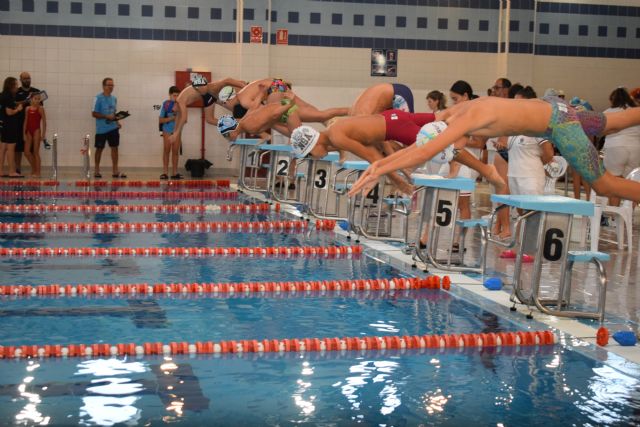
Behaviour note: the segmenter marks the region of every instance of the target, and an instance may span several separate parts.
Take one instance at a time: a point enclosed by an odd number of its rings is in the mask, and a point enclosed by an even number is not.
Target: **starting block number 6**
[[[545,231],[543,246],[543,256],[546,260],[551,261],[557,261],[562,258],[564,242],[565,233],[561,229],[557,228],[550,228]]]

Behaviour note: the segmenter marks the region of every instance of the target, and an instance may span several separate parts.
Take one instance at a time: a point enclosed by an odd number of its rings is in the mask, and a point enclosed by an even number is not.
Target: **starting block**
[[[462,265],[462,256],[452,258],[455,228],[457,221],[459,196],[462,191],[471,192],[475,189],[475,182],[467,178],[447,178],[437,175],[431,175],[413,174],[413,184],[419,187],[415,192],[424,192],[423,208],[421,212],[415,246],[416,254],[420,260],[437,268],[450,271],[469,272],[481,272],[480,267],[471,267]],[[437,249],[444,249],[448,250],[446,259],[437,259]],[[425,248],[421,249],[419,244],[425,231],[429,232]],[[447,246],[440,241],[445,237],[450,237]],[[459,249],[463,251],[463,246]]]
[[[346,206],[346,202],[341,202],[344,197],[340,197],[340,193],[335,191],[336,172],[342,165],[338,163],[339,159],[339,152],[331,152],[321,159],[314,159],[308,158],[299,160],[298,168],[306,164],[306,173],[304,173],[305,186],[300,201],[305,203],[308,214],[320,219],[347,219]]]
[[[594,215],[594,203],[560,196],[500,195],[491,195],[492,202],[521,209],[525,212],[516,220],[516,229],[519,229],[517,240],[513,240],[508,246],[513,248],[519,242],[519,249],[516,256],[513,288],[511,299],[515,306],[516,300],[529,306],[534,305],[543,313],[566,317],[583,317],[603,320],[607,280],[602,261],[608,260],[608,255],[596,252],[569,252],[569,246],[572,223],[574,215],[589,216]],[[566,309],[570,301],[572,267],[575,262],[593,262],[598,268],[600,290],[597,312],[573,311]],[[559,265],[561,272],[560,282],[556,298],[544,299],[538,298],[542,268],[554,264]],[[534,257],[534,261],[531,282],[528,287],[524,286],[522,275],[523,258],[525,254]],[[486,251],[483,260],[483,272],[486,265]],[[549,308],[555,305],[555,309]]]

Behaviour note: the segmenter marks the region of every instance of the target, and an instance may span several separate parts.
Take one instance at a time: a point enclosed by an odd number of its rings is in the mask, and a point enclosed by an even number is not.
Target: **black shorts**
[[[14,126],[5,126],[1,131],[0,141],[4,143],[11,144],[21,144],[22,147],[23,145],[21,130]],[[17,146],[16,149],[17,152]],[[22,150],[19,151],[22,152]]]
[[[104,148],[108,142],[109,147],[119,147],[119,129],[115,129],[111,131],[104,134],[95,134],[95,148]]]

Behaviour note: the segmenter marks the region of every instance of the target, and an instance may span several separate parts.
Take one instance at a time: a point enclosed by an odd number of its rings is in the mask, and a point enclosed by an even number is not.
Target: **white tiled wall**
[[[370,77],[370,50],[363,49],[287,46],[270,46],[131,40],[119,40],[2,36],[0,47],[0,71],[2,76],[17,75],[24,70],[31,72],[34,86],[46,89],[51,97],[46,105],[49,122],[49,138],[53,132],[58,132],[60,144],[59,164],[63,166],[81,165],[79,147],[82,135],[94,133],[94,121],[90,116],[93,97],[101,91],[101,80],[107,76],[114,77],[119,108],[130,111],[133,115],[123,123],[121,153],[123,168],[137,166],[161,166],[161,144],[157,128],[157,111],[152,108],[166,98],[168,87],[173,84],[174,71],[189,68],[212,71],[214,78],[232,76],[247,80],[273,76],[285,77],[294,83],[294,90],[304,99],[321,108],[350,105],[361,90],[370,85],[390,79]],[[438,89],[448,93],[448,88],[457,78],[469,81],[478,95],[484,95],[497,76],[506,74],[512,81],[533,84],[540,94],[548,87],[562,88],[570,96],[579,95],[590,100],[597,107],[604,108],[610,91],[621,84],[630,87],[640,86],[640,61],[510,55],[402,50],[399,54],[399,78],[394,80],[408,85],[413,88],[417,111],[425,111],[424,98],[429,90]],[[198,157],[200,148],[200,110],[192,110],[184,134],[184,159]],[[218,135],[213,126],[206,125],[206,156],[218,168],[228,168],[225,158],[227,143]]]

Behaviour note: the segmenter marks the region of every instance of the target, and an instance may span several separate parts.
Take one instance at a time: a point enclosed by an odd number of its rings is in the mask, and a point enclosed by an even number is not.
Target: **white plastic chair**
[[[552,161],[543,166],[547,174],[545,177],[544,191],[544,195],[556,195],[556,183],[560,177],[565,176],[568,166],[567,161],[561,156],[554,156]]]
[[[590,247],[592,251],[597,251],[600,238],[600,226],[602,215],[616,215],[615,223],[618,248],[624,250],[624,237],[626,229],[627,243],[627,250],[631,252],[632,244],[632,229],[633,207],[633,202],[628,200],[622,200],[620,206],[609,206],[607,198],[597,197],[595,191],[591,190],[591,198],[595,203],[595,208],[594,215],[591,219],[590,226],[591,243]],[[626,179],[640,182],[640,168],[636,168],[627,175]]]

